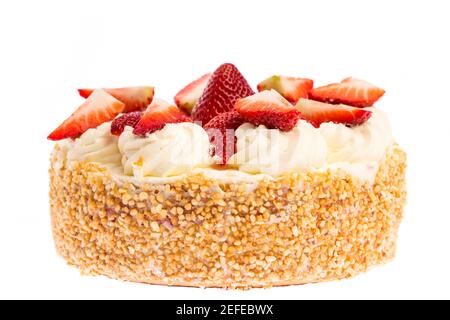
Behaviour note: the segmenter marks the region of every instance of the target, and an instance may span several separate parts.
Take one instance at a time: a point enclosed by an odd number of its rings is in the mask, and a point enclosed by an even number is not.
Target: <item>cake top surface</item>
[[[64,140],[65,155],[69,161],[90,161],[121,168],[124,174],[138,178],[175,176],[200,168],[222,171],[228,169],[254,174],[266,174],[274,176],[284,173],[328,167],[348,168],[353,165],[365,167],[372,177],[386,150],[393,142],[389,121],[383,112],[373,106],[383,95],[385,91],[363,80],[352,78],[346,78],[340,82],[314,88],[313,79],[276,75],[259,82],[256,94],[234,64],[226,63],[190,83],[175,95],[173,104],[154,97],[155,89],[151,86],[98,89],[79,89],[79,94],[87,99],[78,109],[49,135],[48,139],[56,141]]]

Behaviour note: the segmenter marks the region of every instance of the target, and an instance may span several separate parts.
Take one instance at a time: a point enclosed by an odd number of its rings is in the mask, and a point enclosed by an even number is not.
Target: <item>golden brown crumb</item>
[[[72,265],[77,266],[83,274],[101,275],[124,280],[158,284],[204,287],[244,288],[297,284],[348,278],[393,258],[398,230],[406,197],[405,180],[406,155],[397,145],[386,157],[380,168],[373,186],[356,181],[351,176],[332,173],[292,173],[274,181],[262,180],[254,191],[248,193],[244,185],[224,184],[199,174],[186,176],[183,180],[163,185],[121,183],[112,179],[107,169],[93,163],[78,163],[69,169],[58,169],[56,156],[51,159],[50,180],[50,202],[53,233],[58,253]]]

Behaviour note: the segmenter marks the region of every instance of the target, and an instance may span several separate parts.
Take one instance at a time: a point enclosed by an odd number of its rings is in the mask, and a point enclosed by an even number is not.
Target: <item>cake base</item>
[[[275,181],[261,180],[255,189],[244,183],[233,184],[220,182],[201,174],[189,175],[171,183],[139,185],[114,179],[106,167],[93,163],[76,163],[67,168],[61,168],[56,155],[51,158],[50,179],[50,201],[52,228],[57,251],[68,263],[77,267],[85,274],[107,276],[116,279],[162,285],[203,287],[238,288],[267,287],[300,284],[348,278],[391,259],[395,256],[397,233],[401,219],[406,196],[405,177],[406,154],[396,145],[389,151],[380,167],[373,185],[359,181],[342,172],[293,173],[281,177]]]

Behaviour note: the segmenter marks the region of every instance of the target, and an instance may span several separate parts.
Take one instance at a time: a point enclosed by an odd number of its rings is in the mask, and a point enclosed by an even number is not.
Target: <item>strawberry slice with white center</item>
[[[167,124],[171,123],[190,122],[192,121],[190,117],[178,108],[177,106],[169,104],[169,103],[161,99],[154,99],[153,101],[143,114],[141,119],[134,128],[133,133],[137,135],[143,135],[154,132],[163,128]]]
[[[56,129],[48,136],[48,139],[56,141],[68,138],[77,138],[86,131],[91,128],[95,128],[104,123],[112,120],[125,109],[125,104],[118,100],[104,91],[100,89],[94,91],[84,103],[67,119]]]
[[[211,76],[211,73],[208,73],[190,83],[182,89],[175,95],[174,100],[177,106],[182,110],[191,115],[192,110],[197,103],[201,95],[202,95]]]
[[[345,79],[340,83],[336,83],[312,89],[309,96],[310,99],[318,101],[336,104],[345,104],[357,107],[366,107],[371,106],[383,96],[386,91],[373,85],[366,81],[350,77]]]
[[[235,105],[236,111],[241,115],[244,120],[257,126],[259,125],[263,125],[271,129],[278,129],[284,131],[290,131],[296,124],[299,118],[299,113],[295,107],[275,90],[266,90],[248,97],[238,100]]]
[[[321,124],[325,122],[330,122],[342,124],[350,127],[360,125],[367,121],[371,117],[372,113],[371,111],[355,107],[340,104],[340,105],[329,104],[307,99],[300,99],[295,107],[299,110],[302,119],[306,120],[316,127],[320,127]]]
[[[296,103],[300,98],[308,98],[309,93],[313,87],[313,80],[302,78],[289,77],[289,76],[274,75],[264,80],[257,85],[258,91],[269,90],[273,89],[280,93],[282,96],[292,103]]]
[[[154,87],[148,86],[140,86],[136,87],[112,88],[106,89],[102,89],[117,99],[125,104],[124,114],[125,113],[136,111],[141,111],[146,109],[146,107],[150,105],[154,96]],[[90,96],[94,89],[78,89],[80,96],[86,98]]]

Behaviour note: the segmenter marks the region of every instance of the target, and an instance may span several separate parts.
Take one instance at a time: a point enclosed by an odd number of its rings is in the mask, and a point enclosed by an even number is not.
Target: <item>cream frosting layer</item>
[[[80,138],[76,139],[70,147],[68,147],[67,158],[70,161],[78,161],[97,162],[107,164],[116,164],[120,163],[121,157],[117,144],[118,138],[111,134],[111,123],[105,123],[94,129],[90,129],[83,133]]]
[[[276,176],[291,171],[299,171],[307,169],[336,170],[340,169],[364,180],[373,181],[378,168],[378,164],[383,158],[387,149],[394,143],[389,122],[385,114],[377,108],[365,108],[373,113],[371,117],[366,123],[356,127],[348,127],[342,124],[330,123],[323,123],[319,128],[315,128],[304,120],[300,120],[295,128],[288,132],[282,132],[278,130],[268,129],[263,126],[256,127],[247,123],[240,126],[236,131],[237,141],[237,152],[230,160],[232,164],[236,164],[241,171],[252,173],[265,173]]]
[[[264,126],[260,126],[256,127],[252,124],[246,123],[242,125],[236,130],[237,144],[237,152],[230,159],[228,163],[239,166],[239,170],[249,173],[264,173],[276,176],[291,171],[299,171],[307,169],[318,168],[325,164],[327,153],[327,146],[325,141],[318,130],[306,121],[300,120],[295,128],[288,132],[282,132],[276,129],[268,129]]]
[[[211,167],[212,161],[209,155],[210,146],[208,136],[204,129],[193,123],[168,124],[163,129],[142,137],[134,135],[131,127],[127,127],[118,138],[110,133],[110,123],[106,123],[95,129],[88,130],[79,138],[74,141],[60,142],[61,167],[67,162],[80,161],[98,162],[109,166],[117,176],[145,180],[154,178],[162,183],[166,177],[175,178],[184,174],[199,172],[213,176],[219,180],[223,179],[228,181],[237,175],[248,181],[253,179],[258,180],[263,177],[272,178],[288,172],[298,172],[306,170],[329,170],[346,172],[364,181],[372,182],[377,172],[379,163],[383,159],[387,149],[394,145],[389,121],[383,112],[374,108],[366,108],[373,112],[372,117],[364,124],[351,128],[336,123],[325,123],[316,129],[306,121],[300,120],[295,128],[289,132],[283,132],[262,126],[256,127],[248,123],[241,125],[236,132],[237,142],[237,153],[230,158],[229,162],[236,170],[217,170]]]
[[[134,135],[132,127],[126,127],[124,131],[119,137],[118,146],[122,159],[122,163],[125,175],[133,175],[137,177],[151,176],[164,177],[178,175],[189,171],[197,167],[206,166],[210,164],[209,151],[209,138],[205,130],[201,127],[193,123],[185,122],[187,123],[169,124],[160,130],[142,137]]]
[[[319,131],[324,138],[327,144],[327,163],[344,162],[348,162],[352,163],[364,161],[380,161],[384,156],[387,147],[393,145],[393,139],[390,124],[385,113],[375,108],[365,108],[373,113],[371,117],[365,124],[351,128],[341,124],[329,123],[323,123],[320,127]]]

